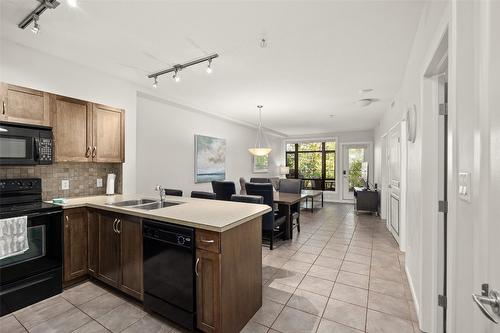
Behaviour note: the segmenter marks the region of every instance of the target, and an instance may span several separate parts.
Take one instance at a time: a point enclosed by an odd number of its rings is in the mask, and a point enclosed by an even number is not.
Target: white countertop
[[[96,196],[73,198],[69,198],[65,204],[59,204],[65,209],[83,207],[89,207],[161,221],[173,223],[212,231],[223,232],[262,215],[272,210],[268,205],[253,204],[225,201],[201,199],[171,196],[165,196],[163,201],[182,203],[178,205],[152,210],[143,210],[135,208],[114,206],[109,204],[116,202],[127,200],[140,199],[151,199],[159,201],[159,196],[155,196],[134,194],[122,195],[119,194],[110,196]]]

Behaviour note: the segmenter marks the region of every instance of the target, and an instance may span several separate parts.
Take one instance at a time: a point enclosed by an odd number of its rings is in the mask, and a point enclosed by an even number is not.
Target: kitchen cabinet
[[[98,212],[98,257],[99,255],[97,277],[104,282],[114,287],[119,287],[120,254],[119,249],[120,243],[120,239],[116,228],[117,222],[116,216],[106,213]]]
[[[197,260],[196,264],[197,280],[196,284],[197,290],[197,327],[204,332],[219,332],[221,323],[220,320],[220,295],[221,291],[220,270],[220,254],[204,250],[198,249],[196,251]]]
[[[55,152],[55,158],[56,162],[96,162],[119,163],[124,162],[124,110],[61,96],[51,95],[50,101],[54,132]]]
[[[92,157],[94,162],[114,162],[119,163],[124,161],[124,111],[122,110],[98,104],[93,104],[93,132],[93,146]]]
[[[140,219],[130,216],[124,216],[119,218],[117,228],[120,235],[120,259],[121,273],[119,286],[121,290],[141,300],[143,296],[143,247],[142,226]]]
[[[197,328],[203,332],[212,333],[239,332],[253,316],[262,305],[262,277],[261,218],[259,217],[221,233],[197,229],[195,233],[196,245],[196,266]]]
[[[143,283],[142,228],[141,219],[136,217],[125,215],[115,214],[108,212],[96,211],[98,223],[98,239],[97,278],[106,283],[121,290],[126,293],[138,299],[143,299]]]
[[[75,99],[55,95],[51,95],[50,99],[52,111],[52,120],[54,140],[54,156],[56,162],[92,162],[92,103]]]
[[[98,215],[94,209],[88,209],[88,244],[88,271],[90,276],[96,277],[98,272],[99,254],[98,255],[99,247],[99,243],[98,245],[99,237],[99,224]]]
[[[0,120],[12,122],[37,125],[50,126],[49,95],[47,92],[40,91],[32,89],[9,84],[1,82],[0,84],[1,108]]]
[[[75,209],[64,210],[64,279],[65,283],[69,282],[78,278],[84,277],[88,273],[87,256],[88,251],[87,240],[88,221],[86,208],[75,208]]]

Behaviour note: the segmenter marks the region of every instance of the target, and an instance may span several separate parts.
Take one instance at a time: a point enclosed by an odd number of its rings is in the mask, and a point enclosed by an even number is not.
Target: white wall
[[[342,201],[343,180],[342,169],[343,171],[342,148],[342,144],[351,143],[371,143],[371,149],[368,160],[369,166],[369,180],[370,184],[373,184],[375,179],[374,174],[374,154],[373,143],[374,133],[370,129],[369,131],[336,132],[308,135],[287,137],[285,141],[288,142],[296,142],[314,140],[336,139],[336,191],[332,192],[328,191],[324,193],[324,200],[332,202]]]
[[[137,189],[138,193],[152,193],[155,185],[160,184],[168,188],[182,189],[187,196],[192,190],[211,191],[211,183],[194,184],[194,135],[198,134],[226,139],[226,179],[235,182],[239,191],[239,177],[245,177],[247,181],[253,176],[257,177],[278,176],[279,165],[284,163],[283,147],[282,138],[267,134],[266,136],[273,150],[270,155],[270,169],[268,174],[252,174],[252,158],[247,149],[255,145],[256,129],[242,125],[204,113],[155,97],[143,93],[139,93],[137,100]]]
[[[130,83],[84,66],[34,50],[13,42],[2,39],[1,44],[0,71],[0,81],[71,97],[125,109],[125,162],[123,166],[123,193],[133,193],[136,189],[135,175],[136,153],[136,131],[135,127],[136,117],[136,88]]]
[[[436,191],[436,183],[431,181],[432,177],[437,175],[437,168],[433,170],[432,163],[438,158],[432,154],[436,150],[437,142],[429,141],[431,129],[427,126],[433,117],[434,110],[427,108],[423,95],[424,79],[424,74],[449,20],[449,3],[444,2],[428,2],[423,11],[401,87],[395,98],[394,106],[386,111],[374,133],[376,160],[375,182],[381,183],[381,167],[382,159],[381,138],[393,125],[402,120],[408,106],[415,104],[417,108],[417,134],[415,143],[404,142],[407,150],[407,159],[406,221],[407,239],[405,260],[408,279],[411,286],[420,323],[420,328],[427,332],[433,332],[435,319],[433,311],[437,297],[433,290],[434,286],[432,280],[435,268],[431,252],[435,250],[432,237],[435,233],[432,224],[432,219],[428,218],[437,202],[432,202],[432,193]]]

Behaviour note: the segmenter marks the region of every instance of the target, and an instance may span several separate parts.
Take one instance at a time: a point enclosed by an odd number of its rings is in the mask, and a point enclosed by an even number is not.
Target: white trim
[[[411,292],[412,298],[417,316],[418,321],[420,324],[421,320],[420,316],[421,316],[420,312],[420,308],[417,296],[414,288],[414,284],[410,273],[405,263],[405,272]]]

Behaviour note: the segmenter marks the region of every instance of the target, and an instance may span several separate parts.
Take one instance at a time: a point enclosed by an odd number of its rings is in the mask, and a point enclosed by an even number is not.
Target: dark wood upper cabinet
[[[55,95],[51,95],[50,99],[51,103],[53,132],[54,136],[54,156],[56,162],[92,162],[92,103],[75,99]]]
[[[105,282],[115,287],[119,287],[119,281],[120,275],[119,271],[120,267],[120,240],[119,235],[116,231],[116,217],[110,214],[98,212],[98,251],[99,259],[97,276]]]
[[[50,126],[49,93],[19,86],[4,83],[0,84],[1,107],[0,120],[19,123],[38,125]]]
[[[93,141],[93,160],[96,162],[115,162],[119,163],[124,161],[124,111],[119,109],[97,104],[93,104]]]
[[[87,211],[83,208],[77,208],[73,209],[65,210],[64,215],[64,281],[67,282],[77,278],[85,276],[88,272],[88,259],[87,255],[88,251],[87,240],[87,232],[88,228]]]

